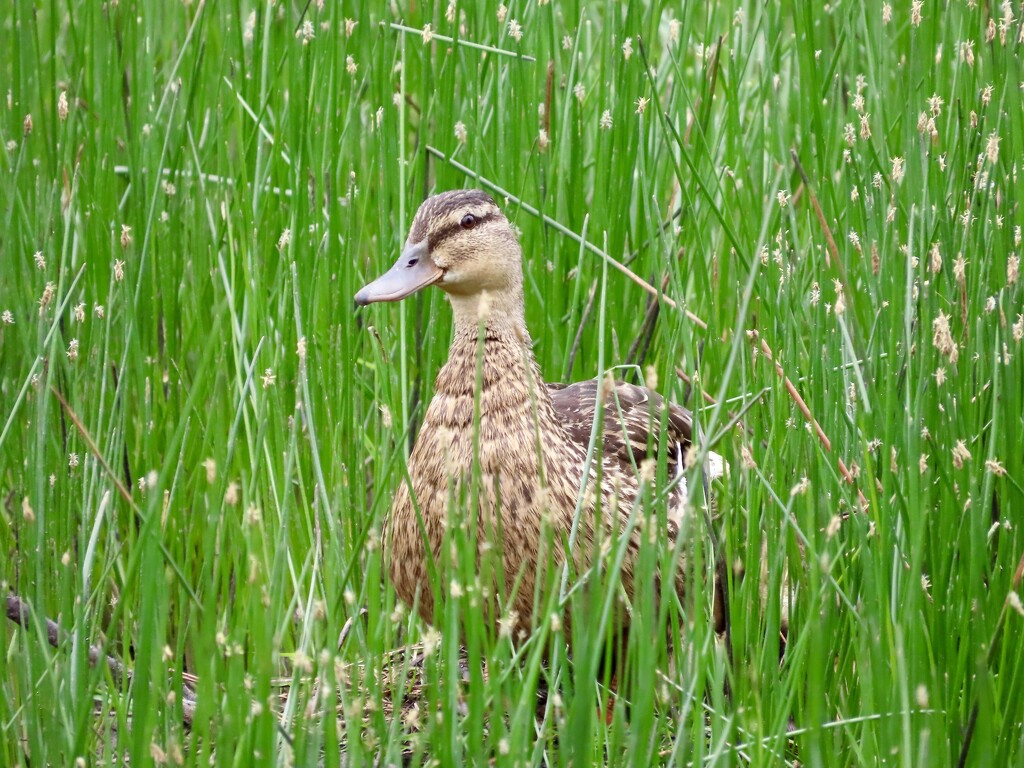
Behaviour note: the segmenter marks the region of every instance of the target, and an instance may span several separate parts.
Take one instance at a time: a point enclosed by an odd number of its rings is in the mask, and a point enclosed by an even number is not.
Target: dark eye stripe
[[[462,216],[440,231],[429,235],[429,249],[432,251],[436,249],[448,239],[466,231],[461,225]],[[498,213],[491,211],[480,215],[474,214],[476,221],[474,229],[478,228],[483,224],[496,218]]]

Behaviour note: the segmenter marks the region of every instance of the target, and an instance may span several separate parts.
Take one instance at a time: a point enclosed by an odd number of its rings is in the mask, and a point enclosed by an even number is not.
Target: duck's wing
[[[547,384],[555,411],[568,436],[586,450],[590,443],[599,390],[604,392],[603,437],[604,456],[621,462],[624,471],[632,472],[634,461],[637,466],[646,457],[658,458],[660,453],[665,452],[670,476],[681,470],[686,452],[692,443],[693,419],[689,410],[667,401],[653,390],[620,381],[614,382],[614,386],[602,385],[595,379],[567,385]],[[723,469],[721,457],[711,454],[707,467],[710,478],[721,476]],[[664,435],[661,429],[662,415],[667,407]]]

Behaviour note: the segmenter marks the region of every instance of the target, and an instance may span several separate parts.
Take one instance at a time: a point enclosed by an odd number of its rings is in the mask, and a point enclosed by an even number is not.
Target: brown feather
[[[602,439],[604,455],[618,458],[624,471],[631,471],[645,458],[658,459],[661,453],[665,453],[670,477],[674,475],[692,440],[692,415],[688,410],[669,402],[650,389],[616,380],[604,400]],[[597,405],[597,394],[600,388],[596,379],[570,384],[547,383],[556,415],[570,438],[585,448],[589,447]],[[667,403],[668,409],[665,432],[661,434],[662,412]]]

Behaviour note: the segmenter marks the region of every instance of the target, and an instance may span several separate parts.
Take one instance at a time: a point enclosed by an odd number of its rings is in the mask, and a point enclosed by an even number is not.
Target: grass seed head
[[[958,440],[952,450],[953,462],[955,469],[962,469],[966,461],[971,460],[971,454],[966,446],[965,440]]]
[[[859,135],[862,140],[867,140],[871,138],[872,134],[870,124],[870,113],[865,113],[860,116],[859,122],[860,124],[860,130]]]
[[[969,67],[973,68],[975,60],[974,49],[974,40],[967,40],[960,43],[960,55],[961,61],[965,62]]]
[[[922,10],[923,4],[923,0],[913,0],[911,7],[911,22],[914,27],[919,27],[923,19]]]
[[[892,168],[891,173],[891,177],[894,185],[899,185],[902,181],[905,175],[905,165],[903,157],[893,157],[891,160]]]
[[[672,19],[669,23],[669,39],[672,44],[677,44],[680,38],[681,22],[677,19]]]
[[[954,276],[958,284],[961,288],[965,288],[967,262],[961,251],[957,256],[954,262]]]
[[[303,21],[302,25],[295,31],[295,38],[301,40],[303,46],[308,45],[315,37],[315,29],[311,20],[308,19]]]
[[[1001,140],[996,131],[992,131],[987,140],[985,153],[988,160],[993,165],[997,162],[999,153],[999,144]]]
[[[430,627],[423,636],[422,643],[424,656],[431,657],[440,646],[442,641],[441,633],[434,627]]]
[[[799,495],[805,495],[808,491],[810,487],[810,480],[805,474],[792,488],[789,495],[792,497]]]
[[[1000,460],[994,459],[988,459],[985,463],[986,470],[998,477],[1006,477],[1007,471]]]
[[[56,285],[53,281],[45,283],[44,290],[39,300],[39,315],[42,316],[53,299],[56,291]]]

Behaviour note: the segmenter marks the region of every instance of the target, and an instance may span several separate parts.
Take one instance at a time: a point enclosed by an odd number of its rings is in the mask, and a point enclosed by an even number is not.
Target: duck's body
[[[552,445],[553,407],[532,358],[523,358],[523,344],[506,333],[487,333],[484,344],[479,402],[479,439],[474,441],[475,382],[477,378],[476,329],[457,329],[448,361],[438,374],[435,389],[409,462],[409,475],[433,555],[439,558],[451,501],[465,504],[473,469],[474,444],[479,444],[479,516],[477,533],[479,545],[496,543],[499,508],[506,594],[510,594],[520,569],[523,577],[514,609],[519,617],[528,618],[532,612],[534,577],[537,571],[546,496],[554,530],[568,531],[581,471],[567,472],[571,467],[583,466],[581,461],[558,462],[552,450],[538,450],[536,445]],[[406,482],[397,491],[385,531],[391,578],[399,598],[411,605],[418,599],[419,614],[427,621],[434,622],[434,596],[429,588],[427,559],[419,522]],[[553,563],[561,563],[561,547],[550,550]],[[562,512],[569,509],[569,520]]]
[[[389,273],[360,292],[356,301],[396,300],[428,284],[438,284],[449,293],[456,327],[448,359],[436,378],[435,390],[409,460],[409,481],[398,488],[385,528],[385,543],[391,578],[398,596],[432,624],[438,616],[430,583],[431,560],[439,562],[447,524],[460,514],[474,519],[479,563],[487,552],[500,552],[502,611],[518,630],[533,624],[536,578],[563,563],[570,542],[576,573],[583,572],[595,556],[595,539],[609,539],[625,529],[641,486],[637,470],[649,453],[650,435],[655,435],[651,454],[657,453],[664,400],[647,389],[618,382],[583,382],[569,386],[545,384],[535,361],[524,319],[521,252],[510,226],[490,197],[479,191],[461,191],[432,197],[420,208],[404,254]],[[679,469],[690,442],[690,416],[685,410],[670,404],[665,432],[670,467]],[[592,464],[579,515],[577,510],[599,394],[605,406],[601,449]],[[620,576],[625,593],[631,596],[641,527],[633,528]],[[674,537],[680,526],[686,486],[681,482],[670,496],[667,536]],[[477,452],[477,505],[471,514],[470,489]],[[722,473],[722,460],[714,456],[708,466],[712,477]],[[683,591],[683,566],[675,573],[676,590]]]

